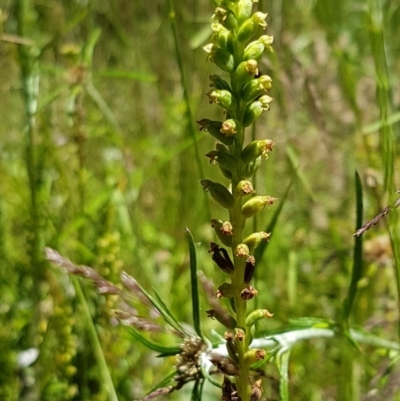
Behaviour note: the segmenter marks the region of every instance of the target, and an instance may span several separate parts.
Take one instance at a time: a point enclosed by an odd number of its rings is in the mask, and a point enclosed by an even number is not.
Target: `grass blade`
[[[362,236],[356,236],[354,241],[353,256],[353,262],[352,275],[349,288],[347,297],[344,303],[343,318],[344,324],[348,327],[349,323],[348,321],[356,294],[357,290],[357,282],[361,279],[362,275],[362,269],[363,265],[362,260]],[[356,230],[362,226],[363,222],[363,202],[362,187],[360,177],[357,171],[356,173],[355,178],[356,202]]]
[[[163,356],[171,356],[176,355],[180,352],[180,348],[178,346],[174,347],[167,347],[148,339],[133,327],[129,327],[129,331],[133,338],[137,341],[141,343],[146,347],[154,351],[158,352]]]
[[[190,262],[191,284],[192,307],[193,319],[194,327],[196,332],[200,338],[204,339],[201,327],[200,308],[199,294],[198,290],[197,269],[197,260],[195,247],[193,237],[189,229],[186,227],[186,232],[189,248]]]

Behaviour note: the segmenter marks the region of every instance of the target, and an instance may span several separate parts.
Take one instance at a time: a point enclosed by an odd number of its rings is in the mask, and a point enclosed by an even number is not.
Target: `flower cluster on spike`
[[[230,248],[230,252],[213,241],[210,251],[213,261],[227,276],[227,281],[219,286],[216,296],[229,298],[234,315],[229,321],[236,321],[236,326],[232,332],[226,332],[226,338],[229,360],[214,358],[213,362],[225,376],[223,386],[225,399],[258,400],[261,393],[260,382],[251,381],[251,364],[264,357],[266,351],[250,349],[255,322],[262,318],[271,318],[272,314],[264,309],[247,312],[247,302],[259,293],[250,284],[256,269],[256,261],[252,253],[262,241],[269,241],[270,233],[262,232],[251,233],[244,236],[246,221],[274,203],[277,199],[267,194],[256,194],[249,179],[254,175],[273,148],[274,142],[267,138],[250,141],[246,136],[246,128],[251,126],[264,112],[269,110],[273,98],[269,94],[272,84],[271,76],[262,74],[259,68],[261,57],[265,54],[272,52],[273,37],[265,34],[267,13],[252,10],[257,0],[214,0],[217,6],[211,20],[212,35],[211,42],[204,47],[208,61],[213,63],[221,70],[221,74],[210,75],[210,89],[207,95],[210,103],[218,105],[222,110],[220,122],[204,118],[198,121],[201,131],[208,132],[216,141],[215,147],[206,154],[212,164],[217,165],[223,176],[229,183],[215,182],[205,178],[200,182],[204,190],[209,192],[212,198],[228,212],[228,217],[214,218],[211,223],[217,237],[223,246]]]

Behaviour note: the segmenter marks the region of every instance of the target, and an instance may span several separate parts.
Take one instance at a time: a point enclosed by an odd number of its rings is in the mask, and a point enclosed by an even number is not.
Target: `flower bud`
[[[257,100],[249,104],[246,108],[245,113],[243,119],[243,125],[246,127],[250,126],[262,113],[264,111],[266,111],[270,109],[269,105],[273,100],[273,98],[272,98],[267,95],[263,95]]]
[[[274,314],[265,309],[258,309],[253,311],[247,316],[246,321],[246,325],[247,327],[251,327],[258,321],[266,317],[271,318],[272,318]]]
[[[242,129],[241,124],[238,120],[232,119],[228,119],[223,122],[221,127],[220,132],[227,137],[231,137],[237,134],[237,131]]]
[[[255,260],[254,256],[250,255],[247,259],[246,261],[244,277],[244,283],[247,284],[250,282],[253,276],[255,269]]]
[[[248,44],[245,49],[243,58],[244,60],[253,59],[259,60],[262,56],[265,50],[272,52],[272,48],[271,44],[273,43],[273,36],[264,35],[259,38],[259,39]]]
[[[223,167],[219,164],[218,165],[218,166],[220,170],[224,177],[228,179],[228,180],[232,180],[232,173],[228,170]]]
[[[246,180],[243,180],[239,182],[235,190],[235,194],[240,197],[255,193],[255,191],[252,186],[251,182]]]
[[[267,139],[263,140],[254,140],[244,148],[241,154],[241,158],[244,164],[254,160],[260,156],[265,157],[263,158],[268,158],[268,154],[272,149],[274,145],[274,141]]]
[[[250,18],[252,11],[253,1],[251,0],[239,0],[237,7],[237,11],[236,15],[239,23],[241,23],[247,19]]]
[[[235,65],[235,61],[233,56],[227,49],[223,49],[212,43],[202,47],[208,54],[207,59],[213,62],[222,70],[230,73],[234,71]]]
[[[225,246],[229,246],[229,248],[232,244],[232,232],[228,233],[230,232],[226,230],[223,228],[226,227],[226,223],[229,223],[232,228],[232,225],[228,222],[224,222],[221,220],[216,219],[212,219],[211,222],[213,228],[218,238]]]
[[[232,111],[236,109],[237,105],[236,99],[232,93],[226,90],[221,90],[211,89],[207,94],[210,104],[214,103],[228,110]]]
[[[233,298],[234,296],[234,290],[231,284],[227,283],[224,283],[218,287],[216,295],[217,298],[221,298],[224,297],[229,298]]]
[[[264,93],[270,90],[272,86],[272,78],[266,75],[263,75],[258,78],[252,80],[245,85],[242,91],[242,99],[247,102],[249,102],[255,99]]]
[[[245,20],[241,26],[238,31],[237,37],[240,42],[245,42],[251,39],[257,30],[258,26],[260,26],[264,29],[268,26],[265,20],[268,14],[265,14],[261,12],[255,12],[249,19]]]
[[[210,163],[217,164],[227,170],[231,172],[236,171],[237,165],[236,160],[227,152],[217,150],[213,150],[204,155],[209,158],[210,158]]]
[[[209,76],[210,82],[210,87],[221,90],[222,89],[226,90],[231,91],[231,88],[228,82],[223,79],[217,74],[213,74]]]
[[[262,242],[260,241],[264,241],[268,242],[271,234],[270,233],[262,232],[255,232],[257,233],[253,233],[246,238],[243,242],[243,243],[247,245],[249,249],[249,252],[252,253],[257,246]]]
[[[228,209],[232,207],[234,203],[234,199],[232,195],[226,187],[221,184],[210,181],[212,180],[205,180],[199,181],[203,187],[204,191],[209,191],[213,199],[223,207]]]
[[[232,274],[234,270],[234,266],[227,252],[224,248],[219,248],[218,244],[211,242],[210,244],[211,248],[208,252],[213,254],[212,257],[213,260],[221,270],[228,274]]]
[[[265,206],[269,205],[270,206],[278,199],[270,196],[254,196],[254,197],[247,201],[242,207],[242,216],[246,218],[252,217],[253,216],[265,208]]]
[[[249,255],[249,249],[247,245],[245,244],[239,244],[236,248],[236,256],[240,258],[247,258]]]
[[[266,351],[262,349],[250,349],[245,353],[244,358],[249,366],[256,362],[264,359],[266,355]]]
[[[250,178],[251,177],[256,173],[260,166],[262,161],[262,157],[260,156],[254,160],[250,162],[246,165],[245,176],[246,178]]]
[[[233,139],[232,137],[228,137],[222,134],[221,131],[222,127],[222,123],[218,121],[214,121],[207,119],[203,119],[196,122],[200,125],[200,131],[208,132],[215,138],[224,144],[229,146],[229,145],[233,144]]]
[[[235,75],[236,82],[242,84],[247,82],[254,78],[254,76],[258,74],[258,63],[257,61],[253,59],[249,59],[249,60],[244,61],[239,64],[236,70]]]
[[[214,14],[211,19],[211,22],[218,22],[228,29],[229,30],[235,30],[237,26],[237,20],[235,16],[232,11],[221,7],[217,7]]]

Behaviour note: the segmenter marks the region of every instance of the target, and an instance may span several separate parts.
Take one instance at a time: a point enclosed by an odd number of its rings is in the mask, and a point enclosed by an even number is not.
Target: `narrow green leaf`
[[[361,279],[362,275],[362,243],[363,237],[361,236],[354,237],[353,258],[352,276],[351,279],[347,297],[344,303],[343,316],[343,321],[347,328],[349,323],[348,321],[351,311],[353,304],[357,291],[357,282]],[[356,231],[362,226],[363,222],[363,210],[362,187],[360,178],[358,172],[356,172],[355,180],[356,200]]]
[[[133,338],[141,343],[146,347],[154,351],[158,352],[162,354],[162,356],[169,356],[176,355],[180,352],[180,348],[178,346],[172,347],[168,347],[148,339],[133,327],[129,327],[129,331]]]
[[[164,387],[177,375],[177,371],[173,371],[162,380],[146,394],[150,394],[152,393],[158,389]]]
[[[290,350],[286,350],[278,353],[276,360],[276,364],[280,374],[280,384],[279,388],[280,396],[280,401],[289,401],[289,370]]]
[[[186,232],[189,248],[190,262],[191,284],[192,307],[193,319],[194,327],[196,332],[200,338],[204,339],[201,327],[200,306],[198,287],[197,272],[197,262],[196,251],[194,242],[193,237],[189,229],[186,227]]]
[[[159,311],[167,322],[178,331],[186,335],[187,335],[191,334],[187,332],[181,324],[176,318],[155,289],[154,287],[153,289],[154,293],[157,299],[158,300],[156,300],[146,292],[145,291],[146,296],[148,296],[150,301]]]

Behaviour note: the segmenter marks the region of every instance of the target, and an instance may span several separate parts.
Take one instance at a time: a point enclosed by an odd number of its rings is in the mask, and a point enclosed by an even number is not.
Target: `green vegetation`
[[[212,32],[209,19],[215,12],[214,2],[197,0],[105,1],[3,0],[0,9],[0,400],[137,400],[146,396],[172,400],[221,399],[221,390],[231,400],[236,375],[240,396],[271,400],[312,401],[400,400],[399,375],[400,337],[400,253],[398,213],[398,173],[400,33],[400,4],[386,0],[257,1],[252,10],[268,13],[266,31],[259,25],[251,35],[244,29],[238,34],[244,44],[265,35],[274,36],[273,49],[258,60],[259,75],[272,77],[268,95],[274,99],[256,121],[245,112],[245,104],[223,103],[229,114],[211,104],[209,75],[219,74],[231,87],[236,102],[241,95],[248,103],[254,101],[236,69],[243,49],[217,62],[208,45]],[[271,208],[253,216],[254,203],[241,211],[241,199],[234,190],[242,179],[251,180],[257,196],[270,195]],[[214,137],[204,121],[236,120],[249,127],[233,141],[216,129]],[[240,283],[250,253],[257,261],[251,283],[259,295],[241,304]],[[269,154],[253,176],[248,170],[254,162],[254,145],[241,152],[251,141],[268,138]],[[252,348],[267,351],[251,367],[245,363],[248,341],[232,345],[242,334],[237,325],[253,335]],[[229,248],[252,244],[251,233],[272,233],[241,261]],[[218,231],[228,219],[242,233],[231,241]],[[46,257],[74,275],[88,277],[92,281],[70,276],[46,261]],[[261,319],[255,310],[267,310],[274,314],[271,319]],[[232,199],[214,183],[228,187],[232,178]],[[231,378],[221,389],[223,374],[209,374],[217,368]],[[235,266],[232,274],[222,248],[226,248]],[[198,360],[208,349],[214,348],[212,356]],[[212,90],[226,88],[214,79]],[[238,6],[221,0],[219,6]]]

